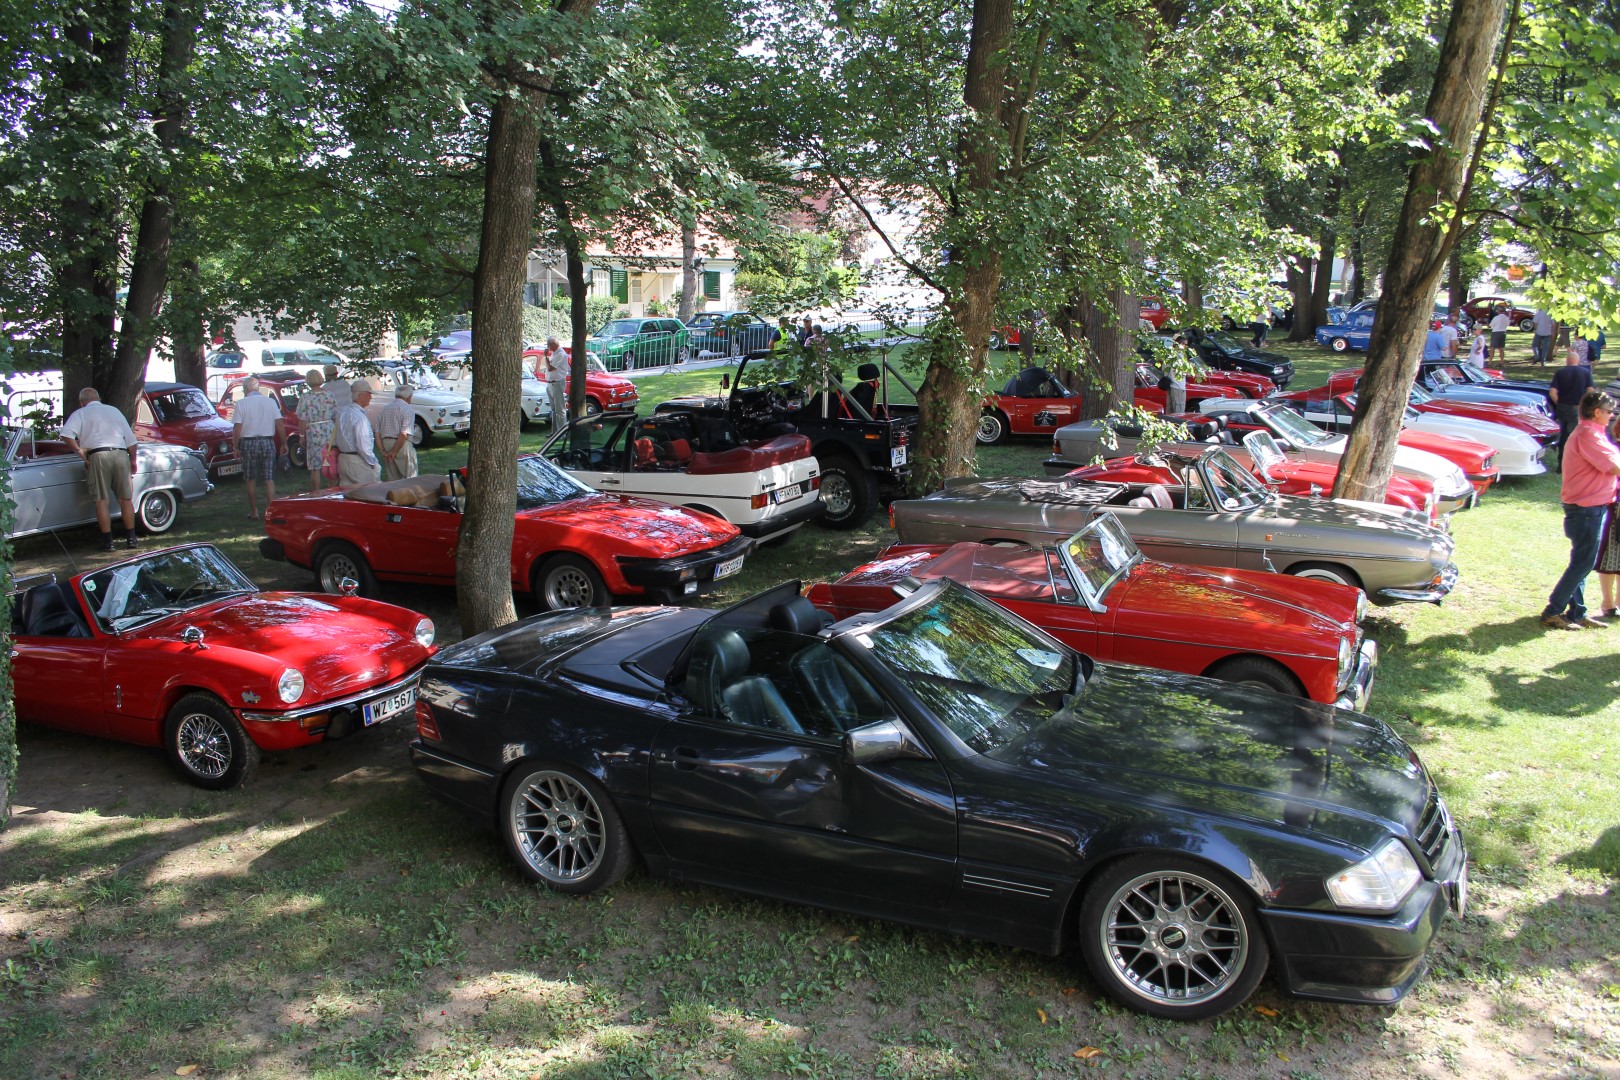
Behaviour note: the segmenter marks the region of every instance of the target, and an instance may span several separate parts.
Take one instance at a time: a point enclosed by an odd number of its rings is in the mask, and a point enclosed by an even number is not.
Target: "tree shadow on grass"
[[[1620,825],[1614,825],[1607,828],[1592,845],[1584,849],[1566,853],[1557,859],[1557,863],[1572,870],[1595,870],[1610,876],[1620,875]]]

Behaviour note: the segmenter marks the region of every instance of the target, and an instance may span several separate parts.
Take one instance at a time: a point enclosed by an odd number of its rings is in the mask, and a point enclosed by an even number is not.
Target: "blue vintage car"
[[[1363,309],[1347,313],[1341,321],[1318,327],[1315,333],[1317,342],[1341,353],[1352,350],[1363,351],[1368,349],[1372,327],[1376,314],[1376,309]]]

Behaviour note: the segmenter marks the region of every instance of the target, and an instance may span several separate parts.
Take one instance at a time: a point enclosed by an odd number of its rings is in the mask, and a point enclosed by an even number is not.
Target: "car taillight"
[[[909,437],[910,433],[908,429],[903,428],[896,432],[895,445],[907,445],[909,442]]]
[[[441,741],[441,736],[433,715],[431,704],[419,697],[415,705],[416,724],[418,733],[422,738],[434,741]]]
[[[818,475],[810,479],[810,486],[811,490],[818,490],[822,485],[822,478]]]
[[[751,497],[750,503],[751,509],[758,510],[765,508],[769,504],[770,500],[769,493],[759,493]]]

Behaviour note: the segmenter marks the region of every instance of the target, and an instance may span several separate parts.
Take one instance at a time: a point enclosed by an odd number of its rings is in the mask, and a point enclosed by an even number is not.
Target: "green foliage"
[[[10,664],[11,590],[12,545],[7,536],[12,525],[14,504],[10,497],[0,498],[0,582],[8,587],[0,589],[0,829],[8,822],[17,773],[18,757]],[[0,349],[0,382],[12,371],[10,348]],[[0,491],[9,492],[9,463],[0,458]]]
[[[767,320],[811,309],[836,306],[852,297],[859,282],[859,272],[840,263],[843,243],[835,236],[803,231],[757,244],[746,251],[740,260],[735,280],[736,290],[746,298],[744,306]]]

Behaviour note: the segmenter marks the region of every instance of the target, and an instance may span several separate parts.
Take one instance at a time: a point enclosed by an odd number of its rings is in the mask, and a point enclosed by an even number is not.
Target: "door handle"
[[[609,476],[603,476],[596,482],[599,484],[608,485],[606,484],[617,485],[622,484],[619,479]]]
[[[671,756],[677,768],[689,770],[710,764],[709,760],[701,757],[695,749],[684,747],[677,747]]]

